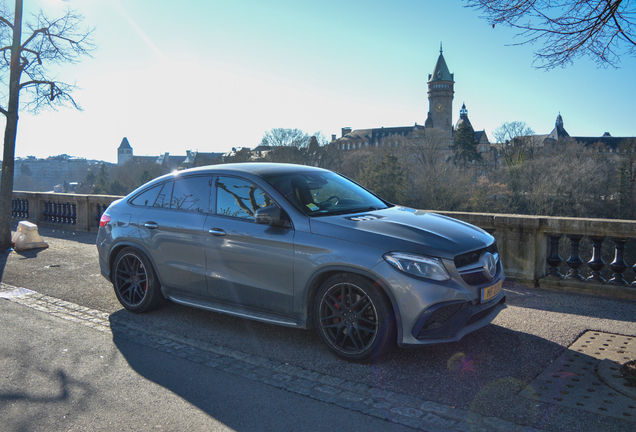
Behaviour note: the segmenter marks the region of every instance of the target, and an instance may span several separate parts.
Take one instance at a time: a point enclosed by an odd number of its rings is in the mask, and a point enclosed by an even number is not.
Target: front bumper
[[[496,317],[498,313],[506,307],[505,303],[506,298],[502,291],[493,299],[483,304],[464,301],[456,301],[438,304],[431,307],[424,312],[411,331],[411,335],[422,343],[435,343],[459,340],[466,334],[476,330],[488,324]]]
[[[505,278],[501,266],[496,278],[488,283],[474,286],[468,285],[451,265],[446,265],[447,269],[451,268],[451,279],[443,282],[424,280],[408,276],[386,263],[381,263],[373,268],[386,284],[392,300],[398,323],[398,346],[409,347],[457,341],[466,335],[487,325],[494,320],[500,311],[506,308],[504,290],[500,291],[497,295],[485,302],[480,301],[482,289],[502,282]]]

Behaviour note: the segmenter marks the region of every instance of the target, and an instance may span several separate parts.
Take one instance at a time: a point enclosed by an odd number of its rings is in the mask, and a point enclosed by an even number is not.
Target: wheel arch
[[[386,281],[377,275],[363,269],[344,266],[331,266],[326,268],[321,269],[312,275],[306,286],[304,293],[303,306],[303,315],[307,317],[306,322],[307,328],[314,328],[313,305],[315,301],[316,295],[321,285],[330,277],[336,274],[353,274],[364,278],[370,281],[374,287],[378,287],[378,291],[384,295],[388,300],[395,318],[397,330],[397,338],[398,342],[402,340],[402,331],[400,311],[397,302]]]
[[[146,247],[141,244],[129,241],[122,241],[113,246],[110,250],[108,255],[108,259],[109,279],[112,284],[113,270],[114,261],[120,251],[128,247],[136,249],[145,255],[145,256],[150,262],[153,267],[154,272],[161,287],[163,287],[162,281],[160,276],[157,271],[157,266],[152,256],[149,252]]]

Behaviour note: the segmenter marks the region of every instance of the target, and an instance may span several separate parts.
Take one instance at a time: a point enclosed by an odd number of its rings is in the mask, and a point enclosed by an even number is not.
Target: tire
[[[161,306],[166,302],[161,292],[159,283],[154,270],[147,257],[137,249],[131,247],[127,247],[120,251],[116,257],[113,266],[113,272],[112,281],[117,298],[124,308],[131,312],[138,313],[146,312],[157,308]]]
[[[338,274],[328,278],[321,286],[317,293],[314,304],[314,315],[315,325],[320,337],[333,353],[346,360],[362,362],[377,359],[393,350],[396,346],[397,332],[394,314],[390,303],[385,294],[375,287],[372,282],[365,278],[356,275],[346,274]]]

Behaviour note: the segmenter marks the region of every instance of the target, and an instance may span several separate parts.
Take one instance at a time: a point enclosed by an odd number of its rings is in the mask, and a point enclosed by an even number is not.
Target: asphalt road
[[[117,301],[110,285],[99,273],[94,234],[69,232],[40,228],[40,232],[51,246],[43,250],[0,255],[1,282],[17,287],[24,287],[40,293],[110,314],[115,319],[122,319],[137,325],[261,357],[383,390],[417,398],[531,427],[555,431],[621,431],[633,429],[634,423],[524,398],[517,395],[556,359],[585,331],[594,330],[625,335],[636,335],[636,306],[634,302],[532,289],[509,283],[504,286],[509,305],[492,324],[455,343],[398,351],[376,364],[367,365],[343,362],[330,354],[314,332],[264,324],[172,304],[160,310],[140,315],[133,315],[123,310]]]
[[[297,395],[183,359],[122,338],[99,332],[87,327],[5,301],[0,303],[0,326],[2,333],[0,340],[0,428],[3,432],[18,431],[150,431],[329,431],[337,430],[360,431],[404,431],[412,429],[350,410]]]

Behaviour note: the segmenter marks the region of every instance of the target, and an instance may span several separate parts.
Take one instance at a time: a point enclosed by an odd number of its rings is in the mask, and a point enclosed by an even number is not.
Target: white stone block
[[[45,248],[50,246],[43,240],[39,234],[37,225],[27,221],[20,221],[17,229],[12,239],[14,246],[14,250],[21,251],[30,249]]]

